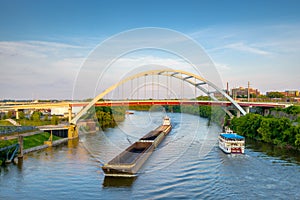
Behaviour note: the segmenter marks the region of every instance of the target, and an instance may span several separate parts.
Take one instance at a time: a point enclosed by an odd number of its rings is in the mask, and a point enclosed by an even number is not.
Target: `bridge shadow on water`
[[[110,187],[131,187],[137,178],[138,177],[109,177],[105,176],[103,183],[103,187],[105,188]]]

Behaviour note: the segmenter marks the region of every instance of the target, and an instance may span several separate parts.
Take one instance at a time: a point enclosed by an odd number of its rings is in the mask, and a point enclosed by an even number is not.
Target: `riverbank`
[[[48,141],[51,136],[51,134],[46,132],[42,132],[38,131],[41,133],[33,132],[22,134],[24,136],[23,141],[23,150],[24,148],[23,154],[25,154],[34,151],[40,150],[46,148],[50,147],[49,146],[48,144],[44,144],[45,141]],[[0,148],[6,147],[18,143],[18,139],[16,138],[18,135],[19,134],[13,135],[12,135],[5,137],[0,140]],[[52,146],[54,146],[65,142],[69,139],[67,138],[63,138],[53,135],[52,138]],[[0,152],[0,155],[1,165],[5,162],[6,158],[6,151],[4,152]]]
[[[256,140],[248,138],[247,137],[246,144],[246,149],[251,149],[251,151],[256,152],[260,152],[270,157],[274,160],[278,159],[282,160],[282,164],[286,162],[287,166],[289,162],[290,166],[291,164],[295,164],[300,165],[300,160],[299,151],[293,148],[283,148],[277,145],[271,144]],[[276,161],[279,162],[281,161]]]
[[[31,152],[37,151],[48,148],[49,147],[51,147],[47,144],[43,144],[45,145],[42,145],[34,147],[27,149],[25,149],[23,153],[26,154],[30,153]],[[56,146],[61,144],[66,143],[68,142],[68,138],[63,138],[52,142],[52,146]]]
[[[299,151],[300,149],[300,124],[290,120],[290,119],[284,117],[280,118],[276,118],[271,116],[267,116],[267,117],[256,114],[251,113],[246,115],[239,118],[234,118],[231,120],[230,127],[233,131],[248,138],[278,146],[282,148],[290,148],[295,149]]]

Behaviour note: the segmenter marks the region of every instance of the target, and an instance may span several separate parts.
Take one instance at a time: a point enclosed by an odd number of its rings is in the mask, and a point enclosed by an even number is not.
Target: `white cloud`
[[[238,51],[242,52],[255,54],[259,55],[263,55],[263,56],[267,55],[271,55],[272,53],[268,51],[264,50],[261,49],[250,45],[248,45],[242,42],[236,42],[238,43],[225,44],[227,45],[217,47],[212,49],[209,49],[208,52],[212,52],[224,50],[228,50],[229,49]]]
[[[231,70],[231,66],[230,68],[227,64],[218,63],[215,63],[216,68],[221,71],[226,71]]]
[[[298,38],[286,38],[276,39],[276,41],[267,41],[262,43],[254,44],[259,48],[265,48],[270,49],[277,54],[287,54],[285,55],[292,54],[298,54],[299,56],[300,48],[300,37]]]
[[[87,48],[81,48],[80,46],[76,46],[63,43],[40,41],[22,41],[18,42],[14,41],[2,41],[0,44],[0,82],[1,92],[0,99],[7,98],[25,99],[29,97],[44,98],[71,98],[72,88],[75,76],[85,56],[88,53]]]
[[[234,28],[212,27],[189,34],[193,38],[200,42],[211,56],[218,71],[224,80],[236,83],[244,83],[245,80],[255,82],[258,88],[265,88],[277,82],[279,76],[291,81],[284,82],[284,87],[291,88],[295,88],[299,87],[300,34],[299,27],[282,26],[284,27],[271,27],[254,29],[245,27],[241,29]],[[74,42],[67,43],[61,42],[35,41],[0,41],[0,88],[1,90],[0,99],[7,98],[17,98],[21,99],[30,96],[35,96],[39,98],[72,98],[72,92],[74,81],[81,65],[98,40],[93,37],[88,46]],[[158,65],[187,71],[198,74],[200,70],[213,66],[206,63],[200,63],[197,69],[181,58],[173,55],[151,54],[151,52],[146,52],[143,54],[126,55],[120,58],[108,68],[103,76],[102,85],[97,85],[92,81],[93,77],[99,78],[101,74],[94,72],[102,61],[101,56],[97,55],[96,59],[83,64],[91,64],[92,68],[86,69],[91,71],[86,78],[85,89],[93,86],[92,90],[98,92],[113,84],[125,76],[143,69],[143,66]],[[271,73],[266,80],[263,75],[258,76],[259,73]],[[89,92],[86,97],[91,97]]]
[[[231,49],[232,50],[264,56],[269,55],[280,54],[285,53],[283,54],[295,53],[299,54],[300,48],[300,28],[299,24],[274,24],[276,25],[253,26],[249,26],[245,25],[241,26],[214,26],[196,31],[189,34],[192,37],[198,41],[205,46],[208,51],[213,53]]]
[[[252,53],[260,55],[269,55],[272,53],[264,50],[261,50],[261,49],[248,45],[247,45],[241,42],[237,43],[235,43],[224,46],[224,48],[232,49],[236,50],[241,51]]]
[[[214,61],[216,66],[221,74],[224,80],[228,81],[236,86],[242,85],[249,81],[255,83],[255,86],[263,91],[276,88],[280,90],[286,88],[299,88],[299,76],[300,70],[299,66],[300,50],[300,28],[299,24],[274,24],[276,25],[252,26],[245,25],[243,26],[229,27],[215,26],[190,34],[193,37],[203,45]],[[283,79],[288,81],[278,81]],[[219,63],[227,63],[225,65]],[[230,67],[230,69],[225,68]]]
[[[116,60],[104,70],[102,69],[97,69],[92,66],[93,64],[97,65],[102,60],[94,61],[92,65],[89,61],[87,66],[83,66],[84,69],[89,71],[85,71],[85,73],[79,74],[78,84],[75,94],[74,98],[83,98],[83,96],[94,96],[103,91],[107,88],[121,80],[127,77],[138,73],[143,71],[147,71],[157,69],[165,68],[181,70],[188,71],[196,73],[196,70],[190,64],[179,58],[172,58],[162,57],[150,55],[142,55],[132,55],[119,58]],[[86,86],[89,85],[89,88]]]
[[[96,60],[85,63],[85,56],[89,54],[90,48],[62,43],[42,41],[14,41],[8,42],[3,40],[0,44],[0,78],[1,92],[0,99],[9,98],[23,99],[30,98],[39,98],[43,99],[52,98],[66,98],[71,99],[73,90],[74,83],[78,72],[82,64],[91,64],[91,72],[88,72],[92,76],[84,77],[86,81],[82,87],[86,89],[80,97],[83,98],[94,96],[89,93],[85,97],[85,91],[89,91],[89,88],[96,91],[97,85],[93,82],[89,82],[93,76],[99,78],[96,70],[99,63],[101,63],[101,56]],[[143,53],[138,52],[137,54],[131,54],[120,58],[109,67],[102,76],[101,83],[97,91],[105,89],[116,82],[123,77],[141,70],[148,70],[163,67],[188,71],[195,73],[197,72],[194,67],[181,58],[171,55],[163,55],[159,52],[153,55],[149,52]]]

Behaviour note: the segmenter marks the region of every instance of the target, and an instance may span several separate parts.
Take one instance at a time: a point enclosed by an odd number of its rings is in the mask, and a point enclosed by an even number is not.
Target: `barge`
[[[226,133],[221,133],[219,136],[219,148],[224,152],[228,154],[244,154],[245,144],[245,138],[233,132],[233,131],[229,129],[224,132]]]
[[[171,130],[172,126],[169,117],[164,117],[163,124],[154,130],[150,132],[144,136],[138,141],[133,144],[126,149],[102,167],[102,168],[106,176],[127,177],[131,177],[136,176],[138,171],[149,157],[155,149],[162,141]]]
[[[151,131],[147,134],[141,138],[140,139],[139,141],[142,142],[146,142],[151,143],[153,144],[155,148],[160,144],[165,137],[171,130],[171,123],[169,118],[167,117],[165,117],[162,125],[155,129],[156,130]]]

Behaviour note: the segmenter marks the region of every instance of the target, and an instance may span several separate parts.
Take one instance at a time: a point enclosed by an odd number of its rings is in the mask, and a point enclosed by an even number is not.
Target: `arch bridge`
[[[98,95],[81,110],[74,118],[70,120],[71,131],[76,129],[76,124],[79,119],[88,112],[89,109],[96,104],[101,99],[108,94],[127,82],[137,79],[141,77],[154,76],[164,76],[172,78],[178,79],[191,85],[200,90],[211,98],[215,101],[219,101],[214,95],[215,92],[217,92],[227,99],[236,110],[244,116],[247,112],[236,102],[225,92],[220,88],[213,83],[200,76],[186,71],[178,70],[165,69],[163,70],[152,70],[139,73],[128,77],[116,83],[108,88],[103,92]],[[231,117],[233,116],[229,111],[225,109],[225,112]],[[214,89],[214,91],[209,91],[207,88],[208,86]]]

